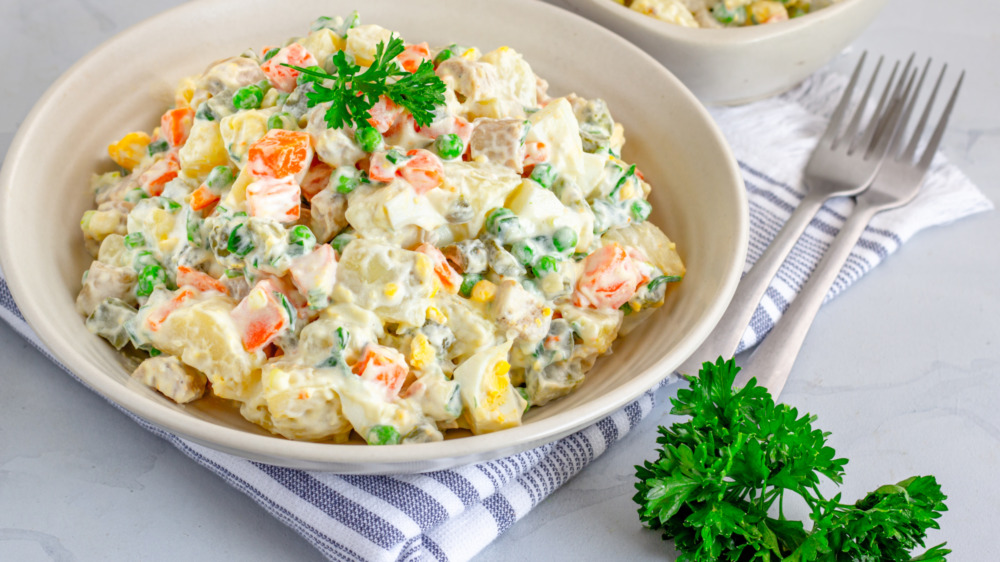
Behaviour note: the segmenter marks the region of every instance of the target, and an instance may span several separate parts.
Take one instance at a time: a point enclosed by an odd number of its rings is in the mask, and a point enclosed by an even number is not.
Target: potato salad
[[[751,26],[782,21],[802,16],[835,3],[840,0],[612,0],[634,10],[667,22],[687,27],[698,28],[717,28]]]
[[[685,270],[673,243],[650,221],[649,186],[636,166],[620,160],[624,132],[601,99],[548,95],[546,84],[513,47],[483,52],[472,46],[411,43],[379,25],[362,24],[357,15],[318,18],[305,35],[214,62],[202,74],[181,80],[172,104],[151,132],[129,132],[107,148],[119,171],[95,175],[91,184],[96,205],[80,221],[85,241],[94,258],[75,303],[89,330],[142,360],[132,376],[180,404],[210,395],[229,401],[246,419],[288,439],[346,442],[355,435],[372,445],[439,441],[450,428],[481,434],[519,425],[525,412],[570,393],[615,339],[663,303],[668,285],[681,281]]]

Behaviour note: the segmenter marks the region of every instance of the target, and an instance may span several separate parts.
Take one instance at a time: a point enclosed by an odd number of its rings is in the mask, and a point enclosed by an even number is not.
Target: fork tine
[[[947,69],[947,63],[942,68],[942,69],[927,102],[923,113],[913,133],[909,144],[902,155],[905,161],[912,161],[916,153],[918,144],[928,120],[932,108],[941,85],[944,76]],[[930,65],[929,59],[924,70],[925,76]],[[924,77],[922,75],[921,83]]]
[[[831,117],[826,129],[823,134],[819,142],[821,144],[831,142],[836,138],[842,118],[851,99],[852,94],[867,56],[867,51],[862,53],[857,64],[837,106]]]
[[[844,140],[851,141],[855,137],[859,127],[861,117],[862,117],[869,98],[882,65],[884,57],[880,56],[879,60],[870,80],[849,124],[847,130],[834,141],[834,147]],[[853,144],[848,147],[853,147]]]
[[[892,109],[891,104],[886,110],[887,113],[882,113],[887,101],[893,98],[899,94],[900,85],[906,80],[901,76],[899,83],[896,87],[892,98],[888,97],[893,90],[893,85],[896,81],[896,76],[899,70],[899,62],[897,61],[894,66],[870,121],[863,134],[860,138],[855,140],[850,147],[850,152],[852,152],[859,146],[867,147],[865,158],[872,157],[876,135],[882,132],[884,123],[889,111]]]
[[[911,74],[905,91],[900,99],[898,108],[901,112],[898,116],[893,125],[894,133],[886,136],[890,138],[888,149],[889,154],[894,157],[899,155],[900,149],[904,141],[905,133],[909,120],[914,108],[919,95],[920,85],[914,88],[914,83],[918,71],[914,70]]]
[[[919,164],[921,168],[925,170],[929,167],[935,153],[940,143],[954,106],[964,79],[965,72],[962,71],[946,107],[940,118],[937,126],[931,138],[926,147]]]

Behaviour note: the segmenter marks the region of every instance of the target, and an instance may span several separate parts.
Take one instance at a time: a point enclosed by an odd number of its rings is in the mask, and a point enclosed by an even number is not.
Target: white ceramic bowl
[[[697,100],[671,75],[641,51],[601,27],[552,6],[532,0],[500,0],[472,3],[456,0],[421,3],[418,9],[406,0],[379,1],[365,7],[362,20],[400,31],[405,39],[440,45],[454,42],[491,49],[507,44],[522,52],[538,73],[551,81],[550,92],[604,98],[627,130],[626,159],[638,163],[653,186],[654,219],[677,243],[690,271],[649,325],[621,341],[612,355],[601,360],[577,392],[527,414],[524,425],[500,432],[424,444],[382,447],[296,442],[272,436],[217,400],[202,400],[183,407],[132,381],[119,356],[105,341],[89,333],[73,308],[82,273],[89,265],[78,224],[81,214],[92,205],[87,181],[93,172],[109,168],[106,145],[129,130],[150,130],[169,103],[177,79],[203,70],[210,61],[307,32],[310,22],[319,15],[347,14],[358,4],[344,0],[303,0],[292,11],[271,0],[205,0],[181,6],[129,29],[85,57],[53,85],[28,116],[10,148],[0,178],[0,258],[11,289],[27,320],[53,353],[89,387],[151,423],[212,448],[272,464],[349,473],[408,472],[432,470],[512,454],[571,433],[620,408],[665,377],[700,344],[724,312],[743,267],[748,235],[747,205],[741,178],[725,141]],[[24,397],[38,404],[46,397]]]
[[[612,30],[645,50],[670,70],[705,104],[732,105],[745,103],[772,96],[790,89],[828,62],[863,31],[889,0],[846,0],[802,17],[776,23],[728,29],[695,29],[668,23],[624,7],[611,0],[547,0],[572,10]]]

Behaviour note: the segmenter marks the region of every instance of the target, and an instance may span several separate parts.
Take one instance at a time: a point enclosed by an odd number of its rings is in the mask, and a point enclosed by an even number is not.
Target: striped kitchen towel
[[[632,429],[654,408],[652,389],[620,411],[575,434],[539,448],[498,460],[425,474],[385,476],[357,476],[295,470],[253,462],[193,444],[136,418],[138,422],[251,498],[282,522],[294,529],[330,560],[449,560],[470,560],[483,548]],[[712,110],[743,170],[750,202],[751,234],[747,268],[761,253],[802,197],[801,171],[845,80],[837,75],[817,75],[787,95],[741,107]],[[845,289],[920,230],[989,209],[993,207],[960,171],[939,156],[919,198],[909,206],[878,216],[867,231],[831,291],[829,299]],[[750,347],[763,338],[795,295],[852,208],[849,200],[836,200],[823,208],[767,293],[743,339],[742,348]],[[0,271],[0,316],[43,352],[49,355],[19,313]]]

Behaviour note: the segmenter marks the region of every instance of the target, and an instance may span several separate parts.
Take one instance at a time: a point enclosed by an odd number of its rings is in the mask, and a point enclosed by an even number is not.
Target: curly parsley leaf
[[[306,95],[309,107],[331,102],[324,116],[328,126],[335,129],[347,126],[359,128],[367,125],[372,117],[370,111],[383,96],[411,113],[416,123],[421,126],[429,125],[435,117],[435,108],[444,104],[445,83],[435,75],[433,63],[428,60],[423,61],[413,73],[408,72],[395,63],[395,58],[405,51],[405,46],[401,38],[393,35],[388,42],[378,42],[373,63],[365,69],[350,60],[344,51],[338,51],[332,58],[334,74],[289,65],[285,65],[319,80]]]
[[[924,544],[927,529],[938,528],[936,520],[946,509],[942,492],[933,476],[914,477],[894,485],[881,487],[853,505],[841,505],[839,495],[827,500],[819,491],[820,476],[841,484],[846,461],[826,444],[829,434],[812,427],[816,418],[773,400],[769,393],[752,379],[744,388],[732,388],[738,369],[733,360],[704,364],[698,377],[687,377],[691,387],[677,391],[671,414],[690,416],[687,421],[659,428],[659,457],[636,467],[636,501],[642,522],[674,542],[681,555],[677,561],[773,561],[818,562],[902,560],[944,562],[948,550],[939,544],[915,559],[908,552]],[[809,508],[812,527],[807,531],[804,522],[786,519],[783,508],[786,492],[800,497]]]

